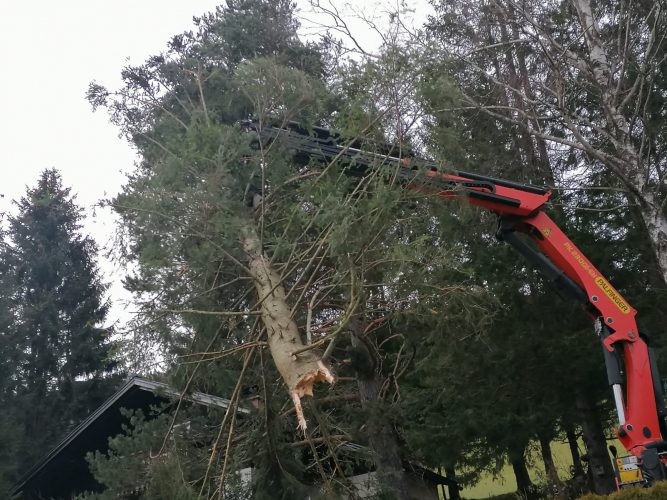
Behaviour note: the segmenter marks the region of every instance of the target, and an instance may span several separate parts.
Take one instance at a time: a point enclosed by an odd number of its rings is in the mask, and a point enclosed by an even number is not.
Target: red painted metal
[[[640,458],[645,445],[660,439],[661,435],[658,419],[648,348],[644,340],[640,338],[635,318],[636,312],[561,230],[546,213],[539,211],[536,215],[523,220],[519,229],[529,235],[545,255],[586,291],[592,307],[598,312],[600,320],[605,322],[614,332],[604,340],[604,345],[609,351],[620,348],[625,368],[625,385],[624,404],[626,421],[623,431],[619,433],[618,438],[626,449]],[[650,430],[650,437],[644,436],[644,427]]]
[[[544,205],[548,200],[552,193],[538,194],[524,191],[499,185],[495,185],[493,191],[486,188],[467,188],[468,191],[476,191],[484,193],[492,193],[500,197],[517,201],[520,205],[517,207],[513,207],[506,204],[485,200],[479,200],[463,195],[461,191],[457,189],[445,191],[441,191],[436,194],[440,197],[450,199],[462,199],[471,204],[485,208],[497,214],[504,215],[528,216],[534,213],[536,209]],[[443,179],[459,182],[474,182],[474,180],[456,175],[444,174],[433,171],[424,172],[426,177],[439,177]]]
[[[640,458],[646,445],[661,439],[647,343],[640,338],[635,318],[636,312],[622,296],[542,209],[552,193],[537,194],[516,188],[495,185],[493,192],[487,188],[467,188],[468,193],[455,189],[437,192],[438,196],[447,199],[457,199],[489,210],[501,216],[517,216],[516,231],[526,234],[553,263],[585,291],[590,302],[589,314],[602,321],[614,332],[602,342],[609,351],[620,350],[624,363],[626,381],[624,399],[626,422],[618,434],[619,439],[627,450]],[[518,206],[470,197],[469,192],[476,190],[493,194],[518,201]],[[428,171],[428,177],[439,176],[446,180],[461,182],[470,181],[464,177]],[[650,437],[645,437],[644,428],[650,430]]]

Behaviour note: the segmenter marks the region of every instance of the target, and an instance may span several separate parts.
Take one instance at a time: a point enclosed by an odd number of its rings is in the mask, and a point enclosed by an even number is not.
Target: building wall
[[[408,478],[411,497],[415,500],[439,500],[437,485],[429,483],[418,477],[411,475]],[[378,486],[375,472],[370,472],[350,477],[349,480],[356,489],[357,498],[369,498],[378,492]],[[313,496],[311,500],[315,500],[317,497]]]

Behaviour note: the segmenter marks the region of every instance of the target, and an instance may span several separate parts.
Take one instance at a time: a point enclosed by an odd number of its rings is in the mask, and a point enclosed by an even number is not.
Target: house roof
[[[12,494],[22,494],[23,498],[68,497],[75,493],[100,490],[100,486],[90,472],[85,457],[88,452],[108,450],[108,437],[119,434],[127,420],[120,411],[120,408],[149,410],[151,406],[157,405],[181,396],[181,392],[163,383],[133,376],[115,393],[74,429],[56,446],[26,473],[13,488]],[[230,404],[230,400],[199,392],[195,392],[185,396],[186,400],[206,406],[227,409]],[[239,413],[249,413],[248,409],[238,408]],[[77,488],[76,492],[70,491],[74,484]]]
[[[103,489],[90,472],[88,462],[84,459],[87,453],[97,451],[104,452],[108,450],[108,438],[120,434],[128,420],[121,412],[121,408],[148,411],[153,406],[180,398],[182,393],[166,384],[139,377],[134,375],[115,393],[74,429],[56,446],[26,473],[13,488],[12,494],[28,500],[47,498],[70,498],[85,491],[98,492]],[[195,392],[183,396],[188,401],[208,407],[229,408],[230,400],[199,392]],[[404,462],[404,466],[406,470],[434,484],[456,484],[451,480],[413,463]],[[346,442],[340,446],[348,453],[369,453],[368,448],[351,442]],[[248,409],[239,407],[237,411],[243,414],[251,413]]]

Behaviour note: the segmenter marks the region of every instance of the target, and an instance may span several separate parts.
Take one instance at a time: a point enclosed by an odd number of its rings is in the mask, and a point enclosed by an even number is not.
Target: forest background
[[[233,0],[196,20],[194,30],[171,37],[162,51],[121,71],[122,83],[111,89],[92,81],[86,97],[94,109],[103,108],[139,156],[120,193],[101,202],[116,213],[118,226],[113,252],[137,311],[123,329],[105,324],[108,308],[93,241],[81,233],[82,214],[56,170],[45,170],[8,217],[2,256],[2,402],[3,476],[8,484],[104,398],[124,372],[140,373],[165,380],[185,392],[196,390],[231,398],[232,409],[224,415],[193,415],[186,409],[153,419],[134,414],[135,429],[113,440],[110,453],[90,456],[91,465],[108,498],[141,488],[145,498],[245,496],[298,498],[315,485],[332,498],[350,491],[349,476],[364,467],[376,469],[385,497],[410,498],[404,459],[441,471],[466,486],[510,463],[522,494],[572,496],[583,490],[610,491],[614,484],[606,443],[613,422],[599,346],[588,322],[507,248],[494,240],[494,216],[404,191],[379,174],[358,178],[340,176],[342,165],[302,161],[280,144],[256,143],[237,123],[251,116],[261,124],[297,121],[305,127],[325,126],[373,151],[388,145],[400,156],[417,154],[443,165],[551,187],[550,214],[642,314],[641,318],[660,343],[667,275],[667,217],[664,206],[665,14],[660,3],[522,2],[432,2],[433,13],[422,27],[406,24],[407,6],[396,4],[381,25],[369,18],[364,22],[382,38],[380,47],[370,52],[330,4],[317,4],[331,30],[325,36],[303,41],[293,4],[285,1]],[[548,443],[557,439],[569,443],[574,465],[569,477],[558,477]],[[541,484],[533,485],[526,468],[531,449],[538,449],[547,473]],[[232,408],[259,398],[261,410],[242,421]],[[169,440],[180,420],[192,423],[192,434]],[[252,482],[239,485],[238,472],[252,462]],[[346,443],[363,444],[364,454],[350,457]],[[583,436],[588,462],[582,466],[577,443]]]

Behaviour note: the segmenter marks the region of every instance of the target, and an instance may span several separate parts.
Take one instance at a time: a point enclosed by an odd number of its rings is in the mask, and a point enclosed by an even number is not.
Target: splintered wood
[[[243,231],[242,244],[248,258],[248,266],[259,298],[261,317],[266,328],[270,353],[278,370],[286,384],[295,407],[299,428],[304,432],[307,426],[303,413],[301,397],[313,395],[313,387],[316,382],[334,383],[334,376],[328,367],[322,362],[320,353],[316,350],[307,350],[296,355],[293,353],[306,347],[303,343],[296,324],[291,316],[291,310],[287,303],[285,291],[278,273],[273,269],[269,260],[263,253],[260,240],[254,226],[247,226]]]

